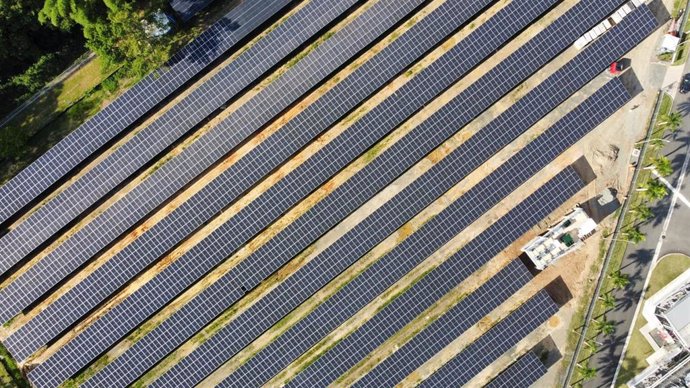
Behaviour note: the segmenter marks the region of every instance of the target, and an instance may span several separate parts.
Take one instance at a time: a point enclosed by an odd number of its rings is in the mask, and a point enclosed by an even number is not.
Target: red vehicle
[[[621,73],[624,69],[624,66],[622,62],[620,61],[616,61],[618,62],[615,62],[610,65],[609,72],[613,75],[617,75]]]

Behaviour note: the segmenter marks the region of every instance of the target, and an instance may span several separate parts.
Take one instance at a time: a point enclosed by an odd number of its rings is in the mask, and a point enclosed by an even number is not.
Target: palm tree
[[[649,146],[655,148],[659,148],[663,147],[665,143],[664,139],[660,138],[653,138],[649,140]]]
[[[585,344],[592,352],[594,352],[598,351],[600,345],[602,345],[602,343],[597,341],[593,338],[586,341]]]
[[[621,234],[625,235],[628,241],[634,244],[637,244],[644,241],[646,239],[646,235],[639,230],[640,229],[636,227],[632,228],[632,227],[627,229]]]
[[[588,365],[589,364],[585,365],[578,364],[577,366],[581,376],[582,376],[582,380],[589,380],[595,377],[597,372],[597,370],[593,368],[592,368]]]
[[[609,293],[602,294],[604,295],[599,296],[599,298],[602,302],[602,303],[606,310],[609,310],[615,307],[616,303],[616,300],[614,296]]]
[[[618,289],[622,289],[628,286],[630,282],[629,278],[627,274],[622,274],[620,270],[616,270],[607,277],[611,280],[614,288]]]
[[[613,322],[605,320],[603,321],[596,321],[595,319],[596,327],[597,331],[606,335],[610,335],[614,333],[615,331],[615,327]]]
[[[651,200],[658,200],[664,198],[668,193],[667,188],[661,183],[653,179],[649,179],[638,191],[644,192],[646,197]]]
[[[649,219],[653,216],[651,209],[645,204],[644,203],[640,203],[636,205],[629,211],[634,214],[635,214],[636,218],[641,221],[645,221]]]
[[[671,112],[663,116],[663,121],[658,124],[665,129],[669,129],[672,132],[676,132],[682,124],[682,115],[678,112]]]
[[[662,176],[666,176],[670,175],[673,171],[670,160],[664,156],[656,157],[652,162],[646,169],[655,169],[658,174]]]

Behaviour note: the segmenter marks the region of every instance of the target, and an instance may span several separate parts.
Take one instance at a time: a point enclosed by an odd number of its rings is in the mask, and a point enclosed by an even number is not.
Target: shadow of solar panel
[[[421,387],[455,386],[462,386],[494,361],[523,338],[537,328],[558,311],[558,307],[543,289],[523,305],[488,331],[447,363],[428,378],[422,382]],[[453,318],[457,319],[462,317],[462,313],[452,309],[432,325],[436,328],[436,324],[452,327],[453,323]]]
[[[251,2],[243,2],[210,27],[197,38],[174,55],[164,70],[155,71],[143,79],[52,148],[8,182],[0,187],[0,202],[4,203],[0,210],[0,223],[4,222],[58,181],[163,100],[225,52],[233,48],[240,41],[286,6],[292,0],[260,0]]]
[[[487,388],[504,388],[508,387],[523,388],[529,387],[544,375],[547,371],[546,367],[533,352],[530,351],[523,356],[501,373],[487,385]]]
[[[6,271],[97,202],[179,139],[225,103],[237,95],[347,10],[358,1],[354,0],[339,1],[336,6],[325,0],[316,0],[309,3],[251,46],[211,78],[196,89],[79,178],[62,192],[42,206],[12,231],[0,239],[0,273]],[[252,134],[243,127],[224,138],[220,144],[231,149]],[[167,177],[169,181],[188,179],[203,171],[203,164],[198,164],[180,174],[174,171]],[[307,91],[296,87],[292,92],[273,96],[292,101]],[[252,106],[250,102],[242,108],[252,110],[259,120],[270,111],[264,107]],[[159,200],[166,192],[171,187],[161,187],[154,197]],[[143,202],[152,198],[140,198]],[[197,168],[195,175],[189,173]]]

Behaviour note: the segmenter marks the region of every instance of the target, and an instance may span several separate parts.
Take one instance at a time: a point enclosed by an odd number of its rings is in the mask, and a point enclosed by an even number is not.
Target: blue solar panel
[[[310,72],[319,73],[324,77],[328,75],[328,68],[334,69],[338,67],[356,52],[365,47],[387,30],[410,11],[420,4],[422,0],[407,1],[403,2],[386,0],[378,3],[370,8],[359,18],[345,28],[342,33],[337,33],[318,49],[291,68],[289,72],[294,70],[287,79],[302,78]],[[276,90],[267,90],[266,95],[260,94],[260,99],[271,99],[275,100]],[[203,206],[203,212],[208,213],[208,203],[199,202],[199,206]],[[295,90],[294,86],[287,83],[284,88]],[[310,82],[315,83],[320,81],[311,75]],[[59,331],[52,321],[50,330]],[[135,252],[131,258],[135,260],[141,260]],[[200,199],[208,198],[209,193],[204,193]],[[213,191],[225,188],[214,186]],[[38,342],[35,337],[30,337],[30,341]],[[295,140],[294,134],[289,134],[291,140]],[[149,254],[150,244],[145,251]],[[288,105],[291,101],[285,101],[284,105]],[[127,281],[120,277],[117,281]],[[233,131],[237,127],[229,126]],[[96,284],[101,290],[102,284]],[[110,260],[106,267],[114,261]],[[174,216],[171,220],[178,221]],[[331,106],[328,111],[333,112]],[[343,61],[337,63],[336,59]],[[172,223],[167,227],[176,225]],[[320,62],[313,58],[319,58]],[[357,34],[352,33],[357,30]],[[371,78],[366,81],[371,82]],[[22,343],[23,347],[27,343]]]
[[[87,278],[20,332],[26,333],[35,348],[75,320],[146,266],[221,209],[227,197],[235,198],[256,182],[249,178],[260,179],[255,174],[267,173],[288,156],[274,150],[282,145],[270,137],[227,171],[224,180],[217,180],[189,200],[171,216],[163,220]],[[64,243],[40,263],[19,278],[6,289],[0,292],[0,299],[7,309],[29,303],[73,268],[78,267],[92,254],[105,246],[113,236],[113,231],[130,226],[125,222],[115,225],[115,217],[129,213],[120,204],[138,206],[148,200],[155,206],[156,191],[159,195],[169,179],[164,166],[151,182],[147,181],[133,191],[138,194],[118,202],[93,222]],[[270,88],[256,96],[258,106],[267,106],[266,101],[285,90],[295,90],[294,79],[303,79],[303,74],[315,69],[324,73],[326,68],[334,69],[347,60],[352,53],[367,45],[417,4],[419,0],[395,3],[395,12],[390,12],[386,1],[367,12],[329,40],[293,67],[279,80],[273,84],[281,87]],[[328,93],[326,100],[320,100],[275,134],[284,143],[282,148],[302,146],[294,143],[299,135],[309,135],[304,125],[316,122],[312,118],[319,112],[336,113],[332,101],[339,98]],[[354,84],[346,82],[334,90],[349,95],[349,88],[371,81],[371,77],[357,77]],[[82,303],[75,312],[71,295],[88,295],[89,303]],[[198,162],[175,158],[168,165],[198,166]],[[48,330],[40,329],[38,334],[30,332],[46,322],[51,326]],[[49,316],[54,312],[62,318],[60,323]],[[358,101],[347,101],[346,112]],[[236,131],[236,126],[227,124],[226,131]],[[320,129],[314,124],[312,135],[316,136]],[[186,182],[175,179],[172,184],[181,185]],[[277,111],[291,102],[283,101]],[[257,128],[263,123],[251,123]],[[220,139],[223,133],[213,134]],[[364,65],[361,70],[372,68]],[[369,23],[375,19],[379,23]],[[68,312],[62,311],[66,305]],[[311,79],[312,84],[319,80]],[[255,117],[249,112],[246,116]],[[204,142],[204,136],[198,142]]]
[[[468,222],[459,225],[458,218],[479,214],[493,205],[494,190],[504,193],[509,192],[552,161],[554,157],[568,148],[612,113],[619,109],[630,97],[620,81],[613,80],[591,97],[573,113],[558,123],[542,137],[535,140],[463,196],[474,196],[479,204],[470,210],[457,210],[454,205],[434,218],[422,228],[343,288],[295,327],[313,326],[315,321],[321,326],[337,327],[342,321],[334,322],[332,317],[337,316],[329,308],[339,310],[343,303],[363,307],[370,299],[358,303],[346,302],[355,299],[362,299],[359,295],[363,284],[376,284],[379,291],[395,283],[425,258],[431,252],[443,245]],[[303,386],[325,386],[329,384],[429,307],[442,296],[448,293],[463,280],[508,246],[513,241],[561,203],[557,200],[544,202],[542,198],[535,198],[530,201],[539,205],[540,209],[526,218],[519,214],[506,221],[501,220],[494,224],[510,223],[511,231],[498,238],[496,233],[477,237],[469,246],[482,248],[475,251],[464,250],[444,263],[387,306],[353,334],[340,342],[295,379],[294,383]],[[296,346],[301,340],[294,339],[314,337],[305,333],[292,335],[290,348],[307,348],[307,344]],[[564,191],[554,198],[566,200],[573,192]],[[493,180],[494,185],[501,185],[498,190],[484,183],[488,180]],[[272,356],[282,360],[288,358],[274,352]],[[313,345],[315,338],[310,338],[309,346]],[[544,206],[545,202],[554,206]]]
[[[492,328],[428,378],[422,382],[421,387],[438,387],[461,386],[465,384],[509,349],[558,311],[558,307],[546,292],[542,290],[511,314]],[[463,312],[452,309],[424,331],[435,330],[451,329],[457,320],[462,318]]]
[[[339,1],[336,6],[326,0],[314,0],[268,33],[221,70],[99,163],[54,198],[42,206],[12,231],[0,239],[0,273],[6,271],[110,192],[187,133],[229,100],[236,96],[346,11],[357,1],[353,0]],[[206,157],[212,151],[236,146],[252,134],[237,129],[233,134],[214,144],[214,149],[206,149]],[[173,171],[167,180],[173,182],[187,177],[191,173],[187,170],[179,172]],[[259,117],[269,114],[268,110],[254,107],[253,114]],[[286,94],[283,98],[295,98]]]
[[[520,358],[508,368],[502,372],[485,387],[490,388],[527,388],[531,386],[547,372],[547,368],[540,360],[534,352],[530,351]]]
[[[52,148],[0,188],[0,224],[6,221],[103,146],[126,129],[225,52],[232,49],[249,34],[291,2],[291,0],[259,0],[242,2],[197,38],[174,55],[165,68],[154,72],[146,77]]]
[[[326,353],[318,358],[315,362],[289,382],[288,386],[314,387],[319,386],[326,386],[335,380],[367,355],[400,328],[394,321],[403,320],[407,317],[414,317],[419,311],[404,312],[401,319],[391,315],[397,309],[386,307],[357,331],[340,342]],[[528,270],[518,259],[512,262],[505,268],[476,290],[460,301],[458,307],[466,312],[466,319],[458,325],[458,330],[465,330],[497,307],[529,281],[532,277]],[[470,275],[466,270],[456,274],[445,274],[442,282],[461,282],[463,277]],[[444,295],[433,288],[423,291],[431,294],[437,299]],[[393,326],[380,325],[386,321],[379,318],[385,316],[388,320],[393,321]],[[347,351],[351,352],[348,356],[342,352]],[[354,347],[357,343],[363,347]],[[534,201],[531,196],[527,201]],[[375,333],[370,332],[375,329]]]

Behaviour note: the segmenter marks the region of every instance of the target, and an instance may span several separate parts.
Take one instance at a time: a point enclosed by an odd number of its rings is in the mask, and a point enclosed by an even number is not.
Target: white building
[[[582,208],[576,207],[572,212],[565,216],[563,220],[553,227],[549,229],[546,233],[531,240],[528,244],[520,249],[527,254],[537,269],[542,270],[550,265],[565,255],[577,250],[584,244],[584,240],[593,234],[596,229],[596,224],[594,220],[588,216]]]

